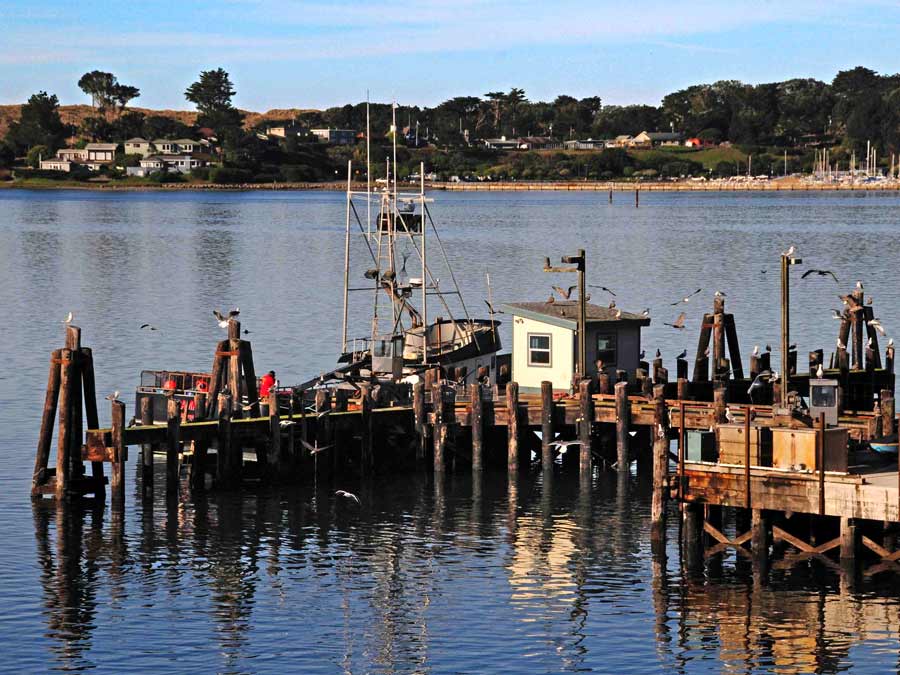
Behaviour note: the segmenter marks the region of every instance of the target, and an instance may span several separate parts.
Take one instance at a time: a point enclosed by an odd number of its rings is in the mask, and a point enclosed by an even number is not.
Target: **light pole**
[[[573,256],[563,256],[560,262],[576,267],[551,267],[549,258],[545,258],[544,267],[544,272],[555,273],[578,273],[579,305],[579,312],[577,332],[578,339],[577,360],[576,369],[580,377],[586,376],[586,306],[585,281],[586,255],[584,249],[579,249],[578,254]]]
[[[781,363],[781,385],[779,406],[783,409],[787,409],[787,404],[789,376],[789,354],[790,336],[789,313],[790,305],[789,272],[791,265],[802,264],[802,259],[793,257],[794,250],[792,245],[788,250],[781,255]]]

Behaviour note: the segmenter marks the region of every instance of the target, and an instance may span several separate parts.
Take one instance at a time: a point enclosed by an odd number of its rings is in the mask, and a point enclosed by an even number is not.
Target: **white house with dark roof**
[[[115,160],[115,156],[118,145],[117,143],[89,143],[84,147],[87,153],[86,162],[94,165],[111,163]]]
[[[41,160],[40,165],[40,170],[49,170],[67,172],[71,172],[72,163],[70,160],[57,157],[55,158]]]
[[[554,391],[570,391],[576,362],[579,305],[577,301],[557,301],[552,303],[540,302],[511,303],[503,305],[502,310],[512,316],[513,335],[512,346],[512,379],[518,383],[522,392],[540,392],[541,381],[551,381]],[[650,324],[649,317],[587,303],[586,349],[589,375],[597,373],[597,362],[602,360],[603,370],[613,375],[617,370],[626,370],[631,378],[639,366],[641,347],[641,328]]]
[[[631,146],[645,148],[663,146],[677,146],[681,144],[682,134],[675,132],[653,132],[643,131],[631,140]]]
[[[123,143],[125,154],[139,155],[146,157],[153,153],[151,141],[139,137],[135,137],[127,140]]]

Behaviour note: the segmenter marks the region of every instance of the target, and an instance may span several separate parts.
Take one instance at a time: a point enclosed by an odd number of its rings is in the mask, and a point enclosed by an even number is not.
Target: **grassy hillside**
[[[300,114],[310,112],[309,109],[288,108],[286,109],[275,109],[264,112],[245,111],[245,125],[248,129],[261,121],[290,119]],[[96,111],[89,105],[78,104],[60,106],[60,117],[64,123],[78,126],[85,117],[96,115]],[[197,115],[195,111],[181,110],[159,110],[137,107],[130,107],[126,110],[140,112],[148,116],[161,116],[176,119],[187,125],[191,125],[195,122]],[[0,139],[4,136],[11,122],[18,120],[20,114],[21,104],[0,105]]]
[[[684,159],[701,163],[707,169],[714,169],[719,162],[746,162],[747,155],[733,147],[716,147],[704,149],[697,149],[682,147],[649,150],[631,150],[629,154],[640,161],[647,161],[655,158],[676,159]]]

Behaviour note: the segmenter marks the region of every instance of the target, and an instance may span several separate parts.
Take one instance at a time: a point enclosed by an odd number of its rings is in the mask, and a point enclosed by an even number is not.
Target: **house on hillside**
[[[676,132],[653,132],[643,131],[633,138],[630,144],[631,147],[640,148],[650,148],[664,146],[677,146],[681,144],[681,134]]]
[[[579,305],[577,301],[511,303],[503,305],[502,310],[513,317],[512,379],[520,384],[520,392],[539,393],[542,381],[551,381],[554,391],[570,391],[575,370]],[[616,370],[626,370],[632,379],[639,365],[641,348],[641,329],[649,324],[651,318],[588,303],[586,307],[587,320],[586,337],[588,375],[596,374],[598,362],[602,362],[604,371],[614,375]]]
[[[634,138],[630,135],[625,134],[616,136],[613,142],[615,147],[619,147],[621,148],[630,146]]]
[[[71,172],[73,164],[70,160],[57,157],[40,161],[40,170],[47,170],[67,172]]]
[[[527,136],[525,137],[518,137],[517,142],[518,148],[522,150],[537,150],[558,149],[562,147],[562,143],[550,137],[538,136]]]
[[[90,165],[99,165],[112,163],[115,159],[115,155],[118,147],[118,143],[88,143],[84,148],[87,153],[86,162]]]
[[[342,129],[321,128],[309,130],[322,142],[335,145],[349,145],[356,143],[357,131],[350,129]]]
[[[153,155],[140,160],[139,166],[126,168],[126,174],[130,176],[145,177],[152,173],[165,170],[171,173],[187,174],[193,169],[209,165],[205,157],[189,154],[163,154],[161,155]]]
[[[568,150],[594,150],[603,149],[609,146],[610,140],[594,139],[588,139],[584,140],[568,140],[563,143],[563,146]]]
[[[140,155],[146,157],[153,153],[151,141],[138,137],[125,140],[123,144],[125,154]]]
[[[56,157],[61,160],[64,160],[73,163],[83,162],[87,160],[88,154],[86,149],[80,148],[64,148],[57,151]]]
[[[266,127],[265,136],[269,138],[285,138],[296,137],[305,134],[306,132],[305,128],[299,125],[293,124],[289,124],[285,125],[278,125]]]
[[[518,139],[509,139],[505,136],[500,136],[502,137],[484,139],[484,146],[489,149],[504,150],[514,150],[519,148]]]

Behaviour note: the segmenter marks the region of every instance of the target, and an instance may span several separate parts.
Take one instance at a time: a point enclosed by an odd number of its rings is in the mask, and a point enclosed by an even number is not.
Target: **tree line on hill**
[[[807,167],[812,160],[797,147],[832,146],[836,160],[854,151],[860,156],[869,141],[882,157],[900,151],[900,75],[882,75],[862,66],[837,73],[831,83],[806,78],[754,85],[731,80],[691,86],[664,96],[660,105],[603,105],[598,95],[580,99],[562,94],[550,102],[528,100],[523,89],[452,98],[434,107],[404,106],[397,109],[400,173],[417,170],[419,161],[426,161],[426,170],[449,174],[491,173],[499,177],[539,178],[577,176],[598,178],[652,171],[658,174],[734,173],[741,168],[729,159],[706,168],[685,154],[670,158],[609,149],[578,158],[562,153],[502,153],[477,146],[476,139],[543,135],[559,139],[607,138],[649,130],[676,130],[686,137],[698,137],[710,145],[726,141],[759,158],[759,167],[772,163],[790,148],[792,170]],[[0,167],[13,165],[15,158],[54,152],[74,136],[84,141],[119,141],[136,136],[147,138],[196,138],[201,129],[216,136],[223,172],[220,177],[235,180],[324,180],[344,171],[349,158],[364,167],[365,146],[327,146],[306,135],[273,140],[265,137],[265,129],[278,121],[269,120],[246,129],[243,113],[232,104],[236,91],[228,73],[221,68],[204,72],[184,92],[199,114],[193,126],[169,117],[127,110],[128,104],[140,96],[139,88],[119,82],[114,74],[93,70],[80,78],[78,85],[91,99],[93,111],[76,129],[61,122],[57,96],[41,91],[30,97],[0,143]],[[328,127],[365,130],[368,111],[372,133],[373,172],[383,173],[383,159],[388,156],[393,105],[357,103],[304,113],[284,122],[309,128]]]

